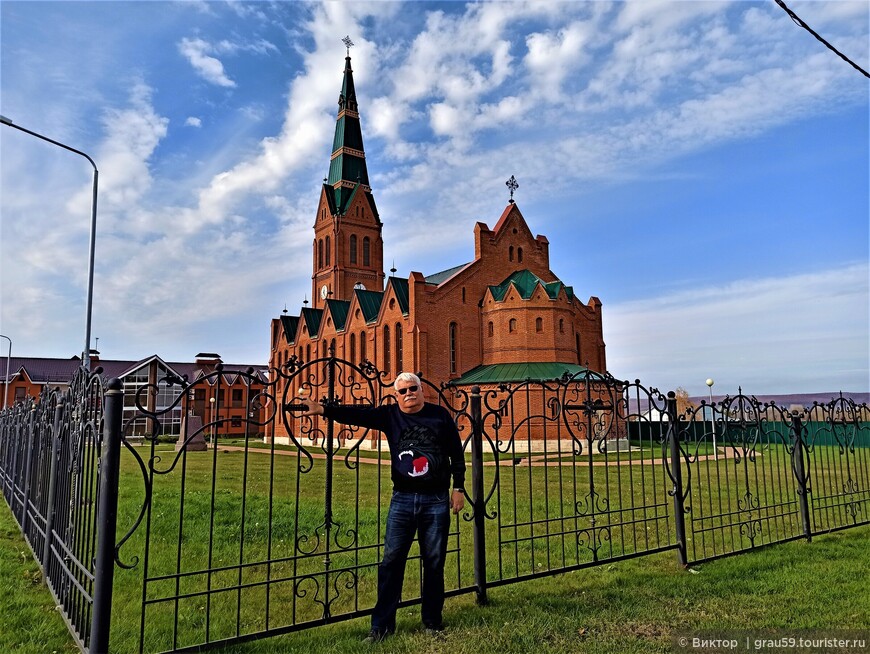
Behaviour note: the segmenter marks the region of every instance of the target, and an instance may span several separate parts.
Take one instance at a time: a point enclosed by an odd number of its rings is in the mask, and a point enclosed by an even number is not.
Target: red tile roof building
[[[250,385],[253,395],[267,383],[266,366],[223,364],[224,374],[214,375],[217,365],[223,363],[219,355],[212,353],[199,353],[193,362],[165,362],[156,354],[138,361],[120,360],[102,360],[97,351],[91,350],[91,370],[101,369],[103,378],[120,378],[124,385],[124,422],[137,414],[137,391],[148,383],[157,387],[157,394],[143,393],[138,396],[138,400],[148,411],[164,413],[161,420],[163,434],[179,434],[182,417],[182,403],[176,401],[180,393],[180,385],[167,383],[167,377],[186,378],[190,383],[206,378],[193,389],[191,408],[206,423],[223,418],[220,431],[222,436],[243,436],[245,432],[247,378],[237,374],[251,369],[259,381]],[[43,393],[56,388],[65,389],[82,364],[80,358],[76,356],[69,359],[26,357],[11,357],[9,364],[9,383],[8,396],[5,387],[5,358],[0,360],[0,390],[9,405],[29,399],[38,400]],[[127,427],[126,435],[130,437],[143,436],[147,427],[147,419],[139,417]]]

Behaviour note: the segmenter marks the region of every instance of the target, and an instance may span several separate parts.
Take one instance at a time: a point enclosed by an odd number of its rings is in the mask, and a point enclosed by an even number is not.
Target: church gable
[[[355,294],[364,318],[367,325],[377,320],[384,294],[383,292],[363,290],[356,290]]]
[[[386,288],[382,296],[380,305],[376,320],[376,324],[390,323],[397,318],[407,317],[409,315],[408,284],[407,280],[391,277],[388,281]]]
[[[300,322],[303,334],[306,334],[313,339],[317,338],[319,334],[323,310],[310,308],[302,308],[302,319]]]
[[[506,207],[492,231],[484,223],[478,222],[475,227],[475,260],[496,259],[505,263],[507,270],[513,269],[529,268],[539,276],[548,279],[556,279],[549,269],[549,241],[543,236],[533,236],[517,204],[513,203]]]
[[[493,230],[494,239],[497,243],[508,234],[515,236],[525,241],[530,245],[535,244],[535,239],[516,203],[512,203],[506,207]]]
[[[324,313],[328,328],[332,328],[333,332],[339,332],[345,329],[349,309],[351,302],[344,300],[334,300],[330,299],[325,301],[326,307]]]
[[[322,186],[315,224],[315,229],[319,225],[321,221],[328,220],[332,218],[336,211],[336,207],[333,189],[324,183]]]
[[[345,203],[341,218],[346,227],[351,225],[372,228],[376,228],[380,226],[380,222],[374,202],[372,194],[363,190],[363,187],[358,184],[351,192]]]

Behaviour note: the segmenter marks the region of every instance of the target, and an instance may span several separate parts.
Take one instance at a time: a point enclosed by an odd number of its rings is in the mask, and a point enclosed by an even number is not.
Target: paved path
[[[514,463],[515,459],[504,454],[499,462],[501,467],[556,467],[569,463],[570,461],[564,463],[542,455],[534,455],[530,457],[517,457],[520,463]],[[624,458],[608,461],[597,460],[592,462],[592,466],[656,465],[662,461],[658,458],[652,460],[648,458],[633,457],[630,459]],[[734,459],[733,448],[720,448],[719,460]],[[381,459],[359,456],[358,462],[368,464],[376,464],[382,461],[388,465],[388,459]],[[218,450],[227,451],[245,451],[244,447],[218,444]],[[297,456],[297,451],[275,449],[274,454],[284,456]],[[268,454],[272,452],[271,448],[249,447],[248,451]],[[310,456],[315,459],[326,459],[327,455],[321,451],[309,451]],[[710,461],[714,459],[713,455],[697,456],[697,461]],[[496,461],[484,461],[484,466],[490,467],[495,466]],[[563,454],[562,458],[575,459],[571,454]],[[588,462],[585,457],[577,463],[582,464]],[[756,456],[761,456],[761,452],[756,452]]]

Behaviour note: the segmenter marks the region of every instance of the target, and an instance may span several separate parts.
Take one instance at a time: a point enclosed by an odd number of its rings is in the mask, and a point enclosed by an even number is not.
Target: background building
[[[125,432],[128,437],[141,437],[147,433],[148,426],[146,418],[136,416],[139,411],[137,403],[149,411],[163,413],[161,434],[179,435],[183,413],[180,384],[167,382],[172,378],[186,378],[191,383],[206,377],[194,390],[189,404],[194,414],[199,416],[204,424],[221,419],[220,436],[243,436],[246,432],[245,417],[249,417],[248,397],[257,393],[267,382],[265,366],[234,365],[223,364],[227,372],[214,376],[217,365],[223,363],[219,355],[214,353],[198,353],[193,362],[164,362],[157,354],[138,361],[110,360],[100,359],[99,352],[91,350],[92,370],[101,367],[105,378],[118,378],[123,382],[124,398],[124,423],[130,422]],[[81,365],[80,357],[76,356],[69,359],[26,357],[12,357],[10,361],[8,405],[32,398],[37,401],[44,392],[56,388],[65,389]],[[234,371],[244,371],[251,368],[257,380],[248,387],[248,379]],[[157,389],[156,393],[138,392],[146,385]],[[0,393],[5,391],[4,382],[0,379]]]

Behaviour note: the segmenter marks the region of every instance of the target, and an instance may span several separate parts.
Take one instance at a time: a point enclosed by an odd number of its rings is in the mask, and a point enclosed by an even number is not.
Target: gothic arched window
[[[539,318],[536,318],[535,326],[536,332],[540,333],[541,332],[543,331],[543,323],[542,318],[538,317]]]
[[[389,375],[391,371],[390,332],[389,325],[385,325],[383,329],[383,340],[382,345],[384,361],[384,371]]]
[[[371,266],[370,257],[370,240],[368,237],[364,237],[363,242],[363,266]]]
[[[357,264],[357,237],[355,234],[351,234],[349,242],[349,263],[353,264]]]
[[[451,375],[456,374],[457,370],[458,328],[457,323],[451,322],[449,325],[449,370]]]
[[[325,265],[328,267],[330,264],[331,257],[330,253],[331,249],[331,243],[330,236],[327,236],[325,242]]]
[[[395,328],[395,346],[396,354],[395,358],[397,375],[403,371],[403,338],[401,326],[401,323],[396,323]]]
[[[323,245],[323,241],[321,238],[318,242],[318,269],[323,268],[324,256]]]

